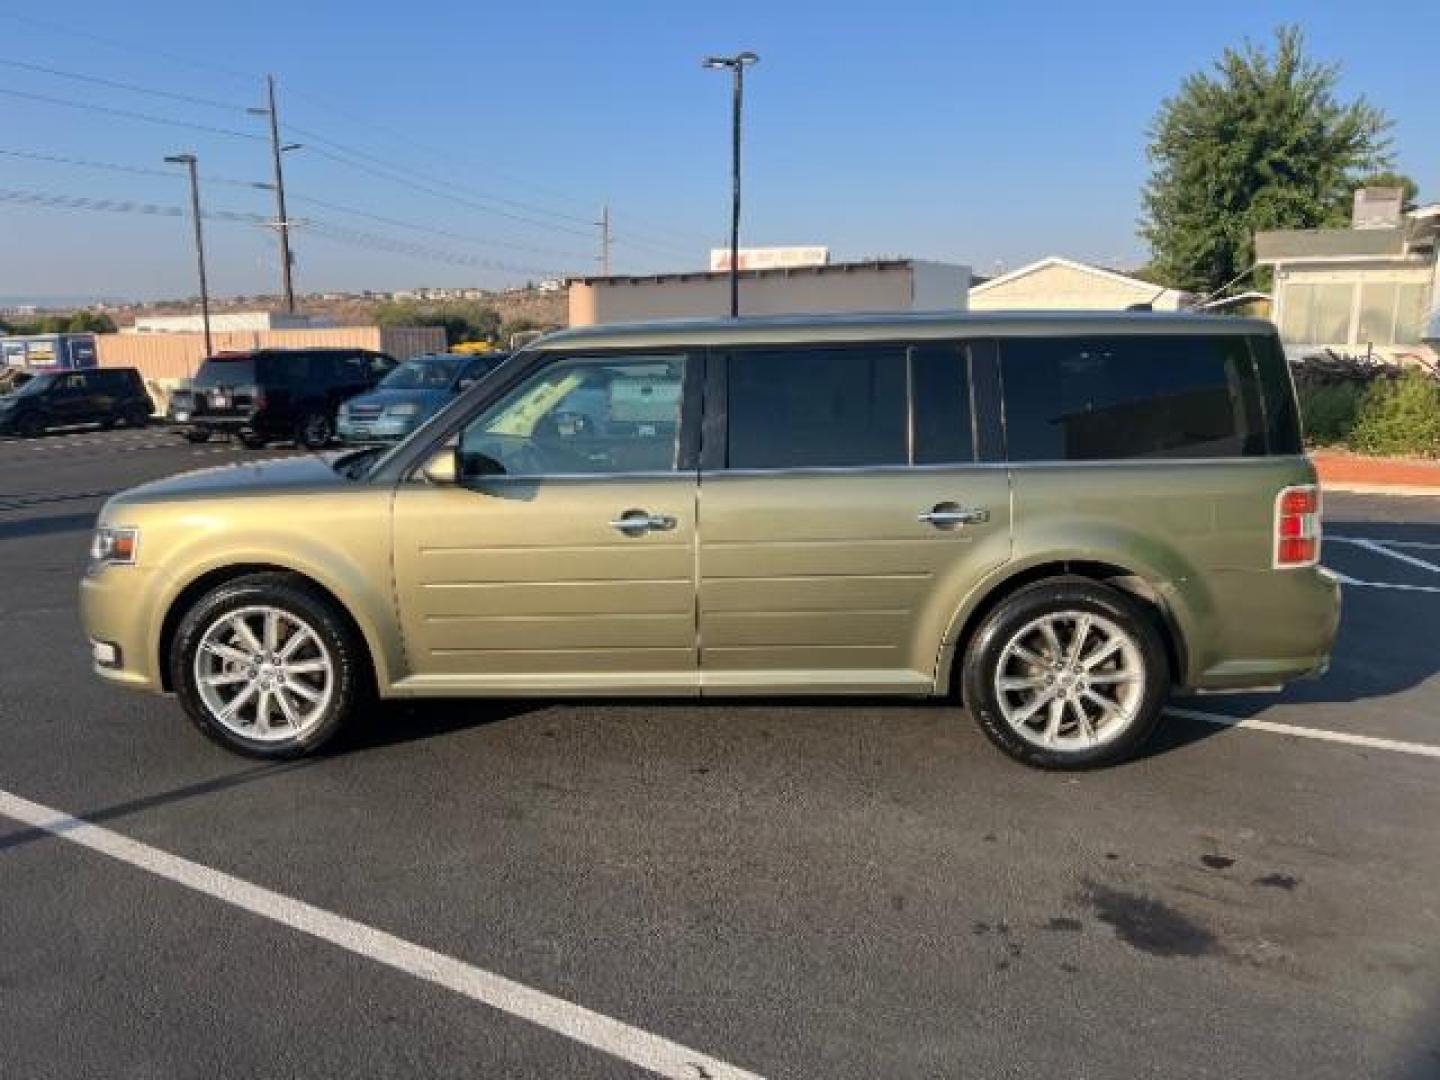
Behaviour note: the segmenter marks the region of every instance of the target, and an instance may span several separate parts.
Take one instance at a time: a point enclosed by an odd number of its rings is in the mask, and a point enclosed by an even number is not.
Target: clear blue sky
[[[1420,181],[1423,198],[1440,199],[1440,5],[1433,0],[1386,3],[1035,4],[727,2],[722,4],[457,0],[212,4],[166,0],[72,0],[54,5],[0,3],[0,58],[226,102],[258,105],[263,72],[279,76],[284,121],[440,185],[464,200],[557,226],[549,228],[401,186],[304,149],[287,156],[292,215],[322,223],[295,236],[301,289],[395,288],[421,284],[507,284],[552,271],[593,271],[599,204],[614,204],[617,270],[695,268],[725,235],[728,207],[728,79],[698,65],[703,53],[751,48],[763,58],[747,79],[746,244],[827,243],[836,258],[896,254],[970,263],[982,272],[1053,253],[1126,266],[1146,257],[1136,233],[1146,129],[1161,100],[1229,43],[1268,37],[1282,21],[1302,24],[1314,55],[1343,62],[1345,94],[1363,94],[1393,116],[1397,165]],[[187,223],[174,218],[0,204],[0,295],[166,296],[194,291]],[[161,169],[164,154],[194,149],[210,178],[267,179],[265,143],[167,127],[0,94],[0,148]],[[186,198],[181,177],[123,174],[0,156],[0,189],[176,206]],[[263,122],[236,110],[146,96],[0,63],[0,88],[259,133]],[[275,289],[274,239],[259,226],[216,222],[206,225],[215,293]],[[340,227],[507,268],[453,264],[335,242]],[[268,193],[209,182],[206,209],[269,213]],[[434,235],[301,201],[308,196],[455,236]]]

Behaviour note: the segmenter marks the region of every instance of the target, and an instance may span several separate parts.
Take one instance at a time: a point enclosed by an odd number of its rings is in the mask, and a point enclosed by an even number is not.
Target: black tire
[[[187,716],[208,738],[239,754],[264,759],[291,759],[315,753],[369,703],[374,691],[368,655],[363,640],[335,604],[294,574],[267,572],[243,576],[209,591],[184,614],[177,629],[169,655],[172,684]],[[314,634],[331,664],[330,699],[317,719],[295,736],[265,740],[249,737],[222,723],[203,699],[197,682],[196,657],[207,631],[226,616],[244,608],[264,606],[279,611],[304,623]]]
[[[127,409],[122,416],[122,421],[127,428],[144,429],[150,424],[151,412],[142,406],[137,405]]]
[[[200,444],[208,442],[211,437],[211,432],[204,430],[189,430],[182,433],[183,437],[189,442],[193,444]]]
[[[1006,754],[1027,765],[1048,769],[1082,769],[1112,764],[1130,756],[1152,736],[1170,690],[1171,676],[1166,648],[1154,613],[1130,595],[1088,579],[1065,577],[1034,583],[1005,598],[980,624],[963,659],[962,684],[964,702],[987,737]],[[1140,664],[1132,690],[1098,685],[1106,671],[1097,665],[1095,694],[1130,698],[1117,704],[1129,719],[1111,733],[1102,735],[1110,714],[1092,704],[1093,696],[1059,707],[1062,726],[1055,731],[1056,741],[1076,740],[1070,745],[1041,745],[1045,732],[1034,730],[1024,719],[1015,725],[1007,717],[997,682],[1016,660],[1008,651],[1019,635],[1050,614],[1064,619],[1069,614],[1102,618],[1129,640],[1133,651],[1124,654]],[[1065,666],[1075,632],[1052,667],[1029,665],[1023,660],[1008,672],[1072,686],[1084,665]],[[1028,705],[1053,692],[1048,684],[1040,689],[1008,690],[1007,700],[1018,719]],[[1039,639],[1031,639],[1031,654],[1048,661]],[[1034,722],[1047,728],[1048,709],[1042,709]],[[1091,688],[1087,678],[1075,692],[1084,696]],[[1106,663],[1119,669],[1127,661],[1119,658]],[[1088,746],[1082,737],[1088,730],[1094,737]],[[1087,717],[1084,730],[1075,709]],[[1100,651],[1099,646],[1082,650],[1092,654]]]
[[[240,440],[243,446],[248,449],[255,450],[265,449],[267,443],[266,439],[262,436],[251,434],[240,435]]]
[[[330,444],[334,436],[334,424],[329,415],[316,411],[305,414],[296,426],[295,437],[296,444],[310,450],[321,450]]]
[[[47,426],[43,417],[37,413],[28,413],[15,421],[14,428],[17,435],[27,438],[38,437],[45,432]]]

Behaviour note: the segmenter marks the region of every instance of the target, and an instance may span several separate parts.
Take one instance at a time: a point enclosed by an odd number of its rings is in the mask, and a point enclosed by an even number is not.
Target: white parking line
[[[1374,737],[1327,729],[1305,727],[1253,718],[1238,718],[1178,707],[1167,707],[1165,711],[1174,716],[1220,725],[1313,739],[1425,757],[1440,758],[1440,746]]]
[[[1440,565],[1428,561],[1399,551],[1390,550],[1389,545],[1366,538],[1338,536],[1330,538],[1434,573],[1440,574]]]
[[[0,814],[249,912],[452,991],[664,1077],[687,1080],[710,1076],[719,1080],[760,1080],[760,1076],[623,1022],[363,924],[142,843],[0,789]]]
[[[1428,586],[1399,583],[1379,582],[1357,579],[1344,574],[1331,568],[1325,568],[1339,581],[1344,585],[1400,591],[1421,593],[1440,594],[1440,586]]]

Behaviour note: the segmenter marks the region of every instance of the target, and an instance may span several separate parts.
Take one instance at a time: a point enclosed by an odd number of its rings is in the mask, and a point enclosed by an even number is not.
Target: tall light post
[[[273,187],[277,200],[277,220],[275,224],[278,232],[281,258],[282,286],[287,311],[292,314],[296,311],[292,275],[292,257],[290,247],[290,223],[286,208],[282,159],[284,153],[302,148],[302,144],[296,143],[281,144],[275,92],[275,80],[273,75],[267,75],[267,93],[268,107],[246,109],[251,115],[268,116],[272,154]]]
[[[730,240],[730,314],[733,319],[739,315],[739,235],[741,200],[741,143],[744,73],[746,67],[757,62],[759,58],[754,52],[744,51],[732,56],[708,56],[701,62],[706,69],[728,69],[732,73],[733,91],[732,120],[732,206]]]
[[[198,159],[194,153],[184,153],[165,157],[165,162],[187,166],[190,189],[195,248],[197,257],[205,351],[207,357],[213,353],[208,290],[198,178]]]

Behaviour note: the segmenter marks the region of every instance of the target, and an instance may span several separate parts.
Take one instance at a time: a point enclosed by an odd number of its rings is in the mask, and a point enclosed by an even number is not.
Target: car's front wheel
[[[1074,769],[1113,763],[1134,753],[1154,732],[1170,687],[1169,661],[1155,619],[1140,603],[1123,592],[1088,579],[1065,578],[1035,583],[1006,598],[983,620],[968,649],[963,672],[963,699],[986,735],[1007,754],[1027,764],[1043,768]]]
[[[208,430],[200,429],[192,429],[184,432],[183,437],[189,442],[193,444],[201,444],[209,441],[211,434]]]
[[[369,679],[364,644],[333,603],[294,575],[263,572],[243,577],[217,587],[198,601],[180,620],[170,658],[172,682],[188,717],[211,739],[239,753],[265,758],[293,758],[314,752],[336,734],[368,697]]]
[[[47,426],[42,416],[36,413],[29,413],[19,418],[14,425],[14,429],[19,436],[29,438],[37,437],[44,433]]]

